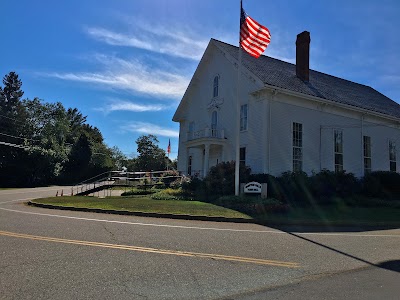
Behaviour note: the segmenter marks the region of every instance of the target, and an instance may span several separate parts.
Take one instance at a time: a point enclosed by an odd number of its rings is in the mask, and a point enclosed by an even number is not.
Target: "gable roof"
[[[296,76],[296,65],[266,56],[262,55],[257,59],[249,55],[244,54],[242,57],[242,65],[259,78],[264,84],[315,97],[383,114],[400,119],[400,105],[394,101],[370,87],[316,71],[310,69],[309,78],[309,82],[304,82]],[[222,50],[230,55],[238,61],[238,47],[213,39],[213,43]]]

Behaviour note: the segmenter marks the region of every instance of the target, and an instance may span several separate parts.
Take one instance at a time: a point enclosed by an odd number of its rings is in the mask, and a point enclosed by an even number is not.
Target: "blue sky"
[[[9,1],[2,1],[2,15],[0,19],[0,77],[11,71],[17,72],[23,82],[24,98],[38,97],[48,102],[60,101],[67,107],[75,107],[88,117],[89,124],[99,127],[108,146],[117,146],[128,156],[136,153],[135,141],[139,135],[152,133],[158,136],[160,142],[159,146],[166,149],[170,138],[172,148],[171,159],[177,156],[179,124],[170,121],[210,39],[214,38],[237,45],[239,26],[239,1],[229,0],[167,0],[106,0],[34,1],[29,0]],[[246,0],[242,4],[249,15],[270,29],[272,38],[265,55],[295,63],[295,35],[307,29],[311,34],[310,68],[370,86],[394,100],[400,103],[400,17],[400,2],[396,0],[307,1],[283,0],[278,1]]]

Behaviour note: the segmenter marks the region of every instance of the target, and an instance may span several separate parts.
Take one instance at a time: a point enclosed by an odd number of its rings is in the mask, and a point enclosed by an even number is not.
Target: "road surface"
[[[400,299],[400,229],[360,231],[352,229],[328,232],[312,229],[273,228],[252,224],[241,224],[161,219],[54,210],[31,207],[24,204],[29,199],[54,195],[60,187],[0,191],[0,299],[182,299],[395,299]]]

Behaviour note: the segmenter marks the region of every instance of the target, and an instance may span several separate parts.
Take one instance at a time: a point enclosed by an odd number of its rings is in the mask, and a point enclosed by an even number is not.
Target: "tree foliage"
[[[0,186],[33,186],[57,183],[74,183],[112,169],[117,169],[120,159],[112,155],[117,149],[110,149],[104,142],[103,137],[99,129],[88,124],[85,116],[76,108],[65,108],[60,102],[48,103],[38,98],[30,99],[23,99],[22,82],[14,71],[3,77],[3,84],[0,88],[0,143]]]
[[[167,163],[166,152],[158,146],[159,141],[156,136],[150,134],[148,135],[142,135],[136,140],[138,156],[135,160],[135,169],[138,171],[165,170]]]

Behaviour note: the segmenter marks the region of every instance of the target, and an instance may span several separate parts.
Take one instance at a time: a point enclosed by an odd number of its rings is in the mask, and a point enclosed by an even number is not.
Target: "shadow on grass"
[[[368,210],[375,211],[373,207],[368,208],[358,207],[351,207],[347,209],[354,211],[354,216],[348,212],[341,214],[340,211],[334,211],[338,207],[325,207],[321,206],[305,207],[291,207],[285,211],[274,211],[251,209],[253,208],[227,205],[219,205],[248,215],[253,218],[255,223],[284,231],[304,233],[310,232],[360,232],[381,230],[396,229],[400,228],[400,209],[393,209],[387,208],[384,212],[380,211],[378,217]],[[390,214],[386,219],[385,211]]]

